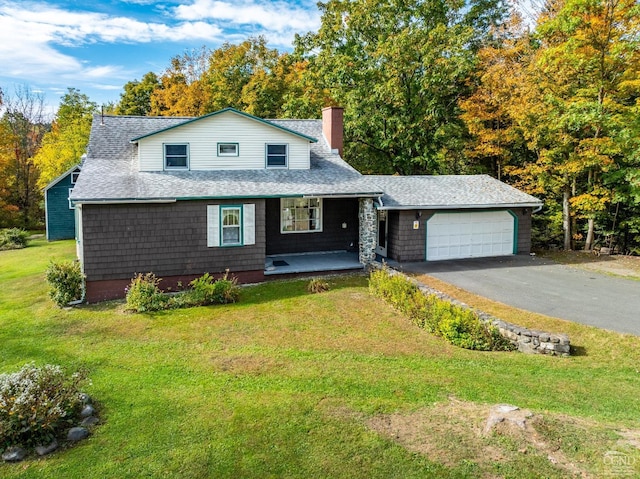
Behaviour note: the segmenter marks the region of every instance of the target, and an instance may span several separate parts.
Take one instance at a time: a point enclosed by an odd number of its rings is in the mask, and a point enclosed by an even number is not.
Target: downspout
[[[538,212],[542,210],[543,206],[544,205],[540,205],[538,206],[534,209],[532,210],[532,214],[538,213]]]

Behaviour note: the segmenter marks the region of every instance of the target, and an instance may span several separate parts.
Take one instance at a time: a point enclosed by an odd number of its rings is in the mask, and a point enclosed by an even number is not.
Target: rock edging
[[[477,314],[480,320],[497,328],[501,335],[507,339],[521,352],[532,354],[543,354],[566,357],[570,356],[570,340],[567,334],[552,333],[535,330],[519,326],[505,321],[470,306],[440,291],[425,285],[414,278],[387,266],[391,275],[401,275],[411,282],[425,295],[432,295],[468,310],[472,311]],[[376,262],[375,267],[381,268],[386,266]]]

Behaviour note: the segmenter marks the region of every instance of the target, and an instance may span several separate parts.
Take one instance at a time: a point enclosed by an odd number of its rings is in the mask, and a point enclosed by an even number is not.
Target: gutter
[[[517,203],[495,204],[483,204],[481,205],[477,204],[431,205],[387,206],[383,206],[381,201],[381,206],[377,209],[386,210],[412,210],[421,209],[440,210],[463,209],[482,209],[505,208],[536,208],[535,212],[540,211],[543,206],[539,203]]]
[[[79,204],[88,205],[107,205],[130,204],[152,204],[173,203],[177,202],[175,198],[171,198],[169,199],[133,199],[111,200],[88,200],[76,199],[71,201],[73,205]]]

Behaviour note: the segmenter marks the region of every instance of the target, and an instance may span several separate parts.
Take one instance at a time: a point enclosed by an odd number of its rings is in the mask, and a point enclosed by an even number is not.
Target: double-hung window
[[[266,144],[266,164],[267,168],[288,168],[288,144]]]
[[[241,227],[242,221],[241,216],[242,209],[239,207],[223,207],[220,208],[221,216],[221,245],[224,246],[241,245],[242,243]]]
[[[322,232],[322,198],[283,198],[281,201],[281,233],[288,233],[317,232]]]
[[[165,169],[189,169],[189,151],[188,144],[164,144],[164,163]]]

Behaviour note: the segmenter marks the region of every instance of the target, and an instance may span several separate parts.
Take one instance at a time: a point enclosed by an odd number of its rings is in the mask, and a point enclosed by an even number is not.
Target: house
[[[71,168],[55,179],[50,182],[44,189],[45,207],[45,214],[46,236],[47,240],[52,241],[66,239],[71,239],[76,236],[74,207],[70,200],[70,194],[74,187],[80,172],[80,165],[76,165]]]
[[[133,274],[151,271],[163,279],[164,287],[187,282],[205,272],[220,273],[228,269],[242,282],[262,281],[268,275],[291,272],[291,264],[312,258],[316,270],[363,267],[379,256],[405,261],[511,254],[528,251],[532,208],[541,207],[540,201],[488,176],[431,177],[364,176],[342,160],[342,108],[324,108],[322,120],[266,120],[229,108],[197,118],[114,116],[95,116],[85,162],[71,196],[77,218],[77,250],[86,278],[86,299],[90,302],[122,296]],[[310,254],[342,251],[342,256]]]

